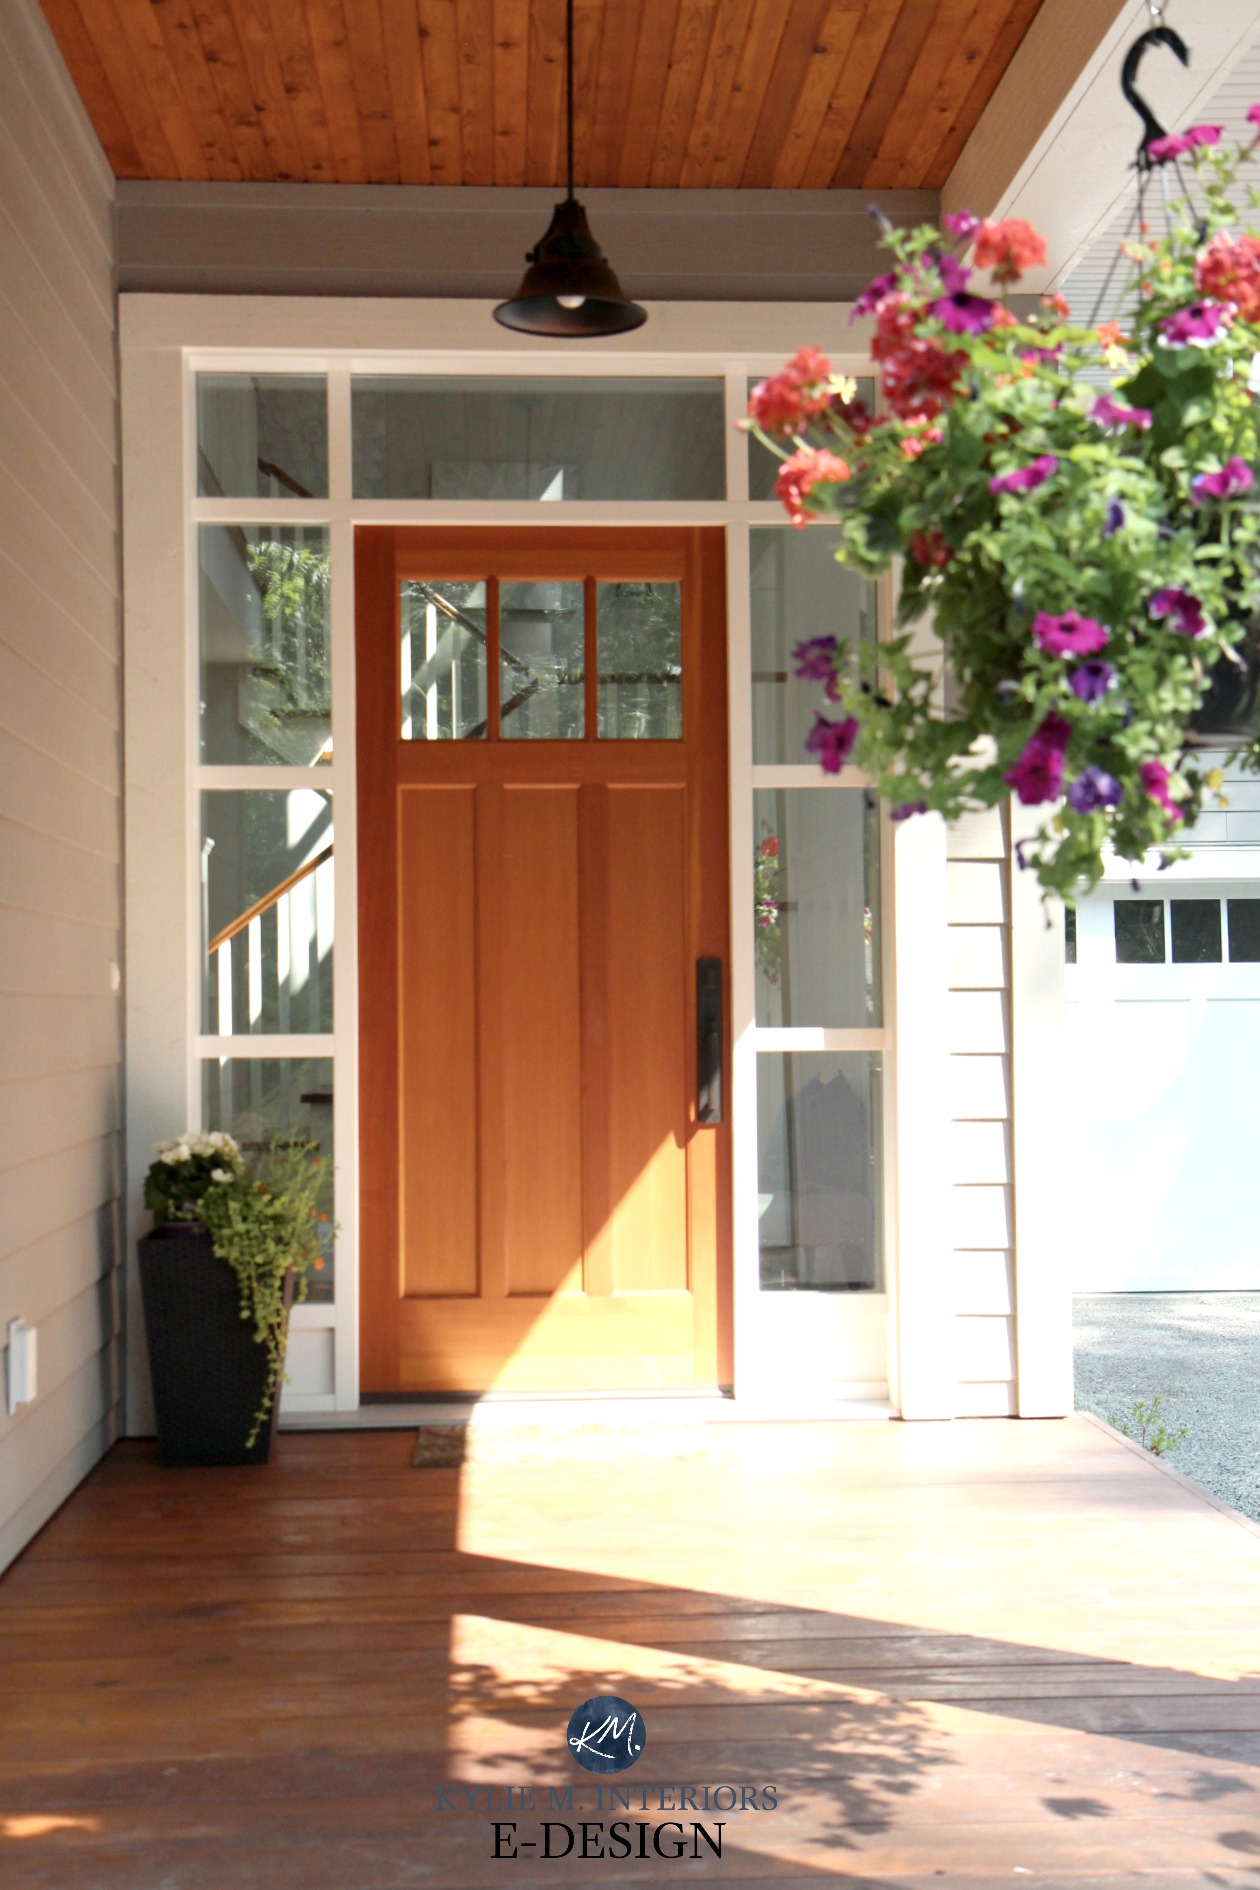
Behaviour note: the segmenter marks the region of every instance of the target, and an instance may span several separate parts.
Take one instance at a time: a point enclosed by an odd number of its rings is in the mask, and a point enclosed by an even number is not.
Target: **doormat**
[[[602,1462],[617,1458],[690,1459],[708,1454],[710,1441],[702,1424],[680,1425],[676,1423],[520,1425],[497,1422],[486,1424],[449,1423],[423,1426],[417,1431],[411,1463],[413,1468],[457,1468],[476,1463]]]
[[[466,1461],[468,1442],[468,1426],[464,1424],[441,1424],[421,1427],[417,1432],[411,1462],[413,1468],[458,1468]]]

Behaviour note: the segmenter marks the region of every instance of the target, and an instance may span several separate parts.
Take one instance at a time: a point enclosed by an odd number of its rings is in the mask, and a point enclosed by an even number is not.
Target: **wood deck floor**
[[[1260,1536],[1079,1417],[1060,1423],[701,1425],[612,1447],[499,1442],[460,1469],[410,1469],[412,1434],[284,1435],[268,1470],[162,1472],[146,1443],[118,1446],[0,1583],[0,1882],[9,1890],[372,1890],[538,1883],[939,1886],[1254,1885],[1260,1880]],[[569,1711],[597,1692],[619,1692],[644,1711],[649,1745],[622,1784],[649,1796],[630,1816],[655,1828],[680,1815],[656,1797],[681,1785],[777,1787],[778,1810],[681,1812],[724,1827],[722,1860],[495,1861],[491,1822],[515,1817],[524,1840],[547,1812],[486,1811],[485,1787],[572,1787],[591,1820],[595,1795],[563,1746]]]

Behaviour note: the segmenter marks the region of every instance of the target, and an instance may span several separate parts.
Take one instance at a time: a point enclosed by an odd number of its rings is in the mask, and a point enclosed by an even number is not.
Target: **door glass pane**
[[[825,700],[819,684],[795,678],[792,651],[798,643],[822,635],[873,642],[876,635],[875,587],[835,564],[836,534],[820,525],[799,531],[789,526],[753,529],[751,536],[753,759],[758,764],[800,764],[807,760],[804,743]]]
[[[726,497],[724,389],[720,379],[531,377],[515,379],[356,377],[352,384],[354,489],[355,497],[449,500],[694,500]]]
[[[198,493],[207,497],[322,498],[328,495],[326,384],[323,376],[228,374],[197,375],[198,440]]]
[[[775,1053],[758,1054],[758,1089],[760,1282],[763,1290],[882,1291],[881,1058],[873,1053]]]
[[[1229,957],[1231,962],[1260,962],[1260,899],[1231,899],[1227,901],[1228,921]]]
[[[487,655],[486,582],[434,580],[408,580],[401,585],[401,643],[402,739],[407,740],[439,740],[484,738],[487,724]]]
[[[333,914],[332,799],[329,793],[303,789],[209,792],[202,795],[203,969],[202,1030],[211,1035],[330,1032],[333,1018]]]
[[[201,761],[210,764],[305,766],[331,758],[328,592],[329,586],[328,536],[325,527],[202,526],[199,532],[200,722]]]
[[[755,500],[773,499],[776,479],[782,462],[754,436],[748,434],[748,462],[749,496]],[[869,411],[873,411],[875,388],[873,379],[864,377],[856,381],[857,397]],[[749,379],[748,390],[750,395],[760,379],[766,378],[759,376]],[[790,447],[791,443],[785,440],[785,445]]]
[[[503,739],[581,739],[584,733],[584,586],[579,582],[512,582],[500,584],[500,726]]]
[[[1171,904],[1171,958],[1173,963],[1204,963],[1222,961],[1220,900],[1192,900],[1172,899]]]
[[[597,622],[599,685],[598,735],[603,739],[682,739],[682,667],[681,588],[677,582],[605,582],[598,585]]]
[[[1116,962],[1122,964],[1161,964],[1165,962],[1165,931],[1163,900],[1116,900],[1113,907]]]
[[[767,1027],[868,1028],[881,1024],[879,908],[879,823],[876,797],[860,789],[755,790],[754,919],[757,1025]]]
[[[325,1174],[318,1207],[329,1218],[321,1224],[321,1257],[308,1281],[308,1299],[328,1302],[333,1296],[334,1165],[333,1160],[333,1063],[331,1059],[271,1059],[253,1057],[202,1061],[202,1126],[208,1130],[225,1130],[237,1140],[247,1157],[255,1157],[275,1138],[317,1143]]]

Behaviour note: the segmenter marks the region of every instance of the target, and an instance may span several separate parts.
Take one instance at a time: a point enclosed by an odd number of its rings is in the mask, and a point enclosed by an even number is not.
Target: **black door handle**
[[[722,961],[717,958],[700,958],[696,968],[697,1085],[697,1121],[708,1126],[720,1124],[723,1118],[722,1064],[723,1060],[723,990]]]

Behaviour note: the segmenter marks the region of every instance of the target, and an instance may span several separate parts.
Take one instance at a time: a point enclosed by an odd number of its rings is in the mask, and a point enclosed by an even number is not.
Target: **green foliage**
[[[763,823],[764,830],[754,856],[754,885],[755,953],[757,965],[773,986],[780,982],[782,964],[781,895],[781,870],[778,839],[767,823]]]
[[[1100,879],[1106,848],[1129,860],[1179,858],[1178,842],[1221,780],[1197,763],[1186,736],[1215,666],[1242,642],[1260,607],[1260,486],[1214,493],[1194,483],[1240,461],[1249,473],[1260,463],[1260,416],[1252,382],[1260,347],[1260,262],[1241,238],[1237,299],[1228,301],[1207,246],[1238,220],[1231,201],[1237,165],[1251,154],[1203,146],[1193,151],[1195,202],[1175,205],[1169,235],[1125,246],[1134,276],[1125,320],[1096,329],[1071,323],[1061,298],[1043,297],[1040,312],[1025,316],[968,292],[950,297],[962,263],[955,240],[930,227],[885,233],[893,277],[870,292],[887,409],[874,421],[852,400],[853,388],[807,351],[752,397],[750,427],[786,464],[778,487],[797,523],[821,517],[843,534],[837,561],[872,579],[905,561],[894,636],[876,648],[838,643],[826,702],[860,725],[850,758],[892,803],[955,817],[1018,793],[1036,823],[1018,850],[1046,890],[1070,899]],[[1090,619],[1107,632],[1102,652],[1062,653],[1040,646],[1032,631],[1039,615]],[[1185,593],[1202,614],[1198,634],[1151,607],[1161,591]],[[1028,780],[1028,757],[1048,728],[1060,737],[1050,782]],[[1092,700],[1070,684],[1087,654],[1100,655],[1111,673]],[[1219,313],[1218,333],[1202,335],[1183,325],[1203,305]],[[1038,482],[993,491],[994,479],[1026,477],[1039,460],[1052,467]],[[974,303],[975,331],[957,332],[954,303]],[[911,629],[930,616],[940,648],[929,652]],[[1098,407],[1102,393],[1137,417],[1125,423]],[[1026,225],[984,226],[980,240],[1013,229],[1040,243]],[[1242,764],[1260,772],[1260,743],[1241,750]],[[1114,804],[1089,803],[1100,781]]]
[[[1157,1394],[1149,1403],[1138,1400],[1126,1415],[1110,1414],[1108,1420],[1114,1428],[1155,1455],[1160,1456],[1173,1449],[1188,1435],[1188,1428],[1183,1425],[1174,1431],[1169,1430],[1163,1422],[1163,1396]]]
[[[309,1272],[322,1266],[321,1237],[329,1217],[318,1206],[325,1178],[317,1143],[276,1139],[267,1145],[254,1165],[246,1162],[233,1138],[217,1132],[208,1136],[190,1134],[161,1145],[146,1182],[145,1201],[158,1223],[170,1217],[201,1223],[210,1234],[215,1253],[233,1267],[238,1286],[241,1318],[252,1325],[254,1337],[267,1353],[267,1374],[263,1396],[245,1445],[251,1446],[269,1417],[283,1371],[287,1337],[286,1275],[294,1273],[297,1300],[306,1298]]]

